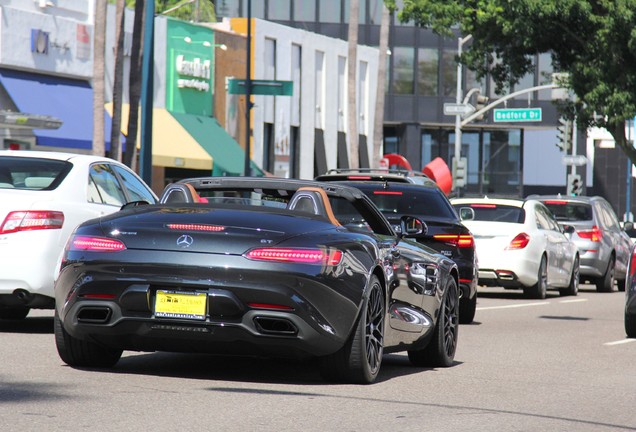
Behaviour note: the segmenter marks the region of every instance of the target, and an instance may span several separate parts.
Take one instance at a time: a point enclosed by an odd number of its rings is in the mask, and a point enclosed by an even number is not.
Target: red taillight
[[[167,228],[176,230],[195,231],[199,231],[218,232],[226,230],[224,226],[213,225],[207,224],[167,224]]]
[[[314,249],[280,248],[259,248],[252,250],[245,254],[248,259],[266,261],[288,262],[295,263],[316,264],[335,265],[339,264],[342,258],[342,251],[333,249],[328,250]]]
[[[104,252],[113,252],[125,250],[126,248],[125,244],[119,240],[110,238],[86,236],[74,236],[69,243],[69,251],[81,251]]]
[[[563,200],[548,200],[544,201],[544,204],[549,205],[564,205],[568,203],[567,201]]]
[[[470,207],[475,208],[496,208],[496,205],[494,204],[471,204]]]
[[[473,247],[474,243],[473,235],[469,234],[438,234],[433,236],[433,238],[439,241],[450,243],[460,248],[466,248]]]
[[[354,180],[369,180],[372,178],[369,176],[347,176],[347,179]]]
[[[397,191],[374,191],[373,194],[376,195],[396,195],[400,196],[403,195],[403,192]]]
[[[22,231],[50,229],[61,229],[64,222],[64,213],[56,211],[48,211],[44,210],[38,211],[28,210],[30,211],[14,211],[9,213],[6,217],[0,228],[0,234],[4,234]]]
[[[582,238],[590,240],[593,242],[600,242],[602,237],[602,233],[598,226],[593,226],[592,229],[588,230],[583,230],[577,231],[578,236]]]
[[[530,236],[525,233],[521,233],[514,237],[510,243],[506,248],[508,250],[512,250],[521,249],[525,248],[528,244],[530,240]]]

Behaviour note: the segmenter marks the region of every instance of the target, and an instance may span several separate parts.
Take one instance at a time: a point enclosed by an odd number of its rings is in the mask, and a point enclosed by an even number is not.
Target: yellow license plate
[[[189,293],[166,290],[158,290],[156,294],[155,305],[155,316],[163,318],[174,318],[185,319],[204,320],[206,317],[207,303],[207,293],[199,292],[193,292]]]

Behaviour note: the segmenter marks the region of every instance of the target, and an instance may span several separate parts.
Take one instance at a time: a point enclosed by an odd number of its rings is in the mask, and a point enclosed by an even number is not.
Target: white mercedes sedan
[[[21,319],[26,317],[30,309],[52,309],[54,305],[53,287],[57,262],[71,233],[81,222],[118,211],[125,204],[136,201],[156,203],[158,199],[152,190],[126,165],[105,157],[57,152],[0,150],[0,259],[2,270],[0,274],[0,319]]]
[[[522,289],[527,297],[542,299],[546,297],[546,289],[558,289],[561,295],[577,295],[579,280],[579,259],[578,248],[569,238],[571,234],[561,228],[548,208],[538,200],[523,199],[455,198],[450,201],[459,214],[466,227],[472,232],[475,241],[479,270],[479,286],[495,286],[514,289]]]

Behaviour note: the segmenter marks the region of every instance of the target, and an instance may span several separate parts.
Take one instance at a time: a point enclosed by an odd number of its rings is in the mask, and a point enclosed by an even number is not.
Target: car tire
[[[626,336],[629,338],[636,338],[636,316],[625,313],[624,321]]]
[[[408,356],[410,361],[414,366],[435,367],[450,367],[454,362],[454,358],[457,346],[459,325],[458,326],[459,314],[459,301],[458,297],[457,286],[454,280],[450,278],[445,290],[440,307],[440,311],[437,323],[431,340],[425,348],[418,350],[408,350]]]
[[[56,310],[54,317],[54,326],[55,340],[58,353],[61,359],[70,366],[75,367],[82,367],[109,368],[115,365],[121,357],[123,351],[109,348],[87,341],[85,341],[75,338],[66,332]]]
[[[476,311],[477,301],[477,294],[476,292],[472,298],[467,297],[463,297],[460,299],[459,310],[459,324],[469,324],[473,322]]]
[[[536,284],[530,287],[524,288],[524,294],[528,297],[535,299],[546,299],[547,283],[547,260],[545,254],[541,258],[540,264],[538,272],[538,279]]]
[[[604,275],[596,280],[595,283],[597,292],[611,292],[614,290],[615,272],[615,260],[613,256],[611,256],[607,267]]]
[[[30,308],[22,306],[16,306],[10,307],[4,306],[0,308],[0,320],[23,320],[29,314]]]
[[[384,291],[377,277],[372,275],[367,295],[364,297],[361,312],[353,331],[344,347],[335,353],[322,358],[320,365],[320,371],[323,378],[329,381],[334,381],[367,384],[372,383],[376,379],[380,369],[383,354],[384,332],[386,309]]]
[[[623,292],[625,291],[626,281],[626,279],[616,279],[616,283],[618,291]]]
[[[580,266],[578,256],[574,262],[570,280],[568,287],[563,289],[559,290],[561,296],[574,296],[578,295],[580,274]]]

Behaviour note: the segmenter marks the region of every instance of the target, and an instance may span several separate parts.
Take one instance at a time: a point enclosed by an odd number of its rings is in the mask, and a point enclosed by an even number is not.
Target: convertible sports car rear
[[[139,205],[80,225],[69,240],[56,283],[55,337],[60,358],[73,367],[112,367],[119,359],[123,350],[190,352],[267,356],[320,357],[323,377],[332,380],[370,383],[378,376],[383,352],[407,351],[413,364],[448,367],[453,363],[457,340],[458,305],[457,268],[452,261],[416,243],[396,235],[387,221],[362,192],[349,187],[286,179],[210,178],[186,180],[166,187],[160,205]],[[402,222],[403,233],[413,233],[420,226],[417,218],[405,217]]]

